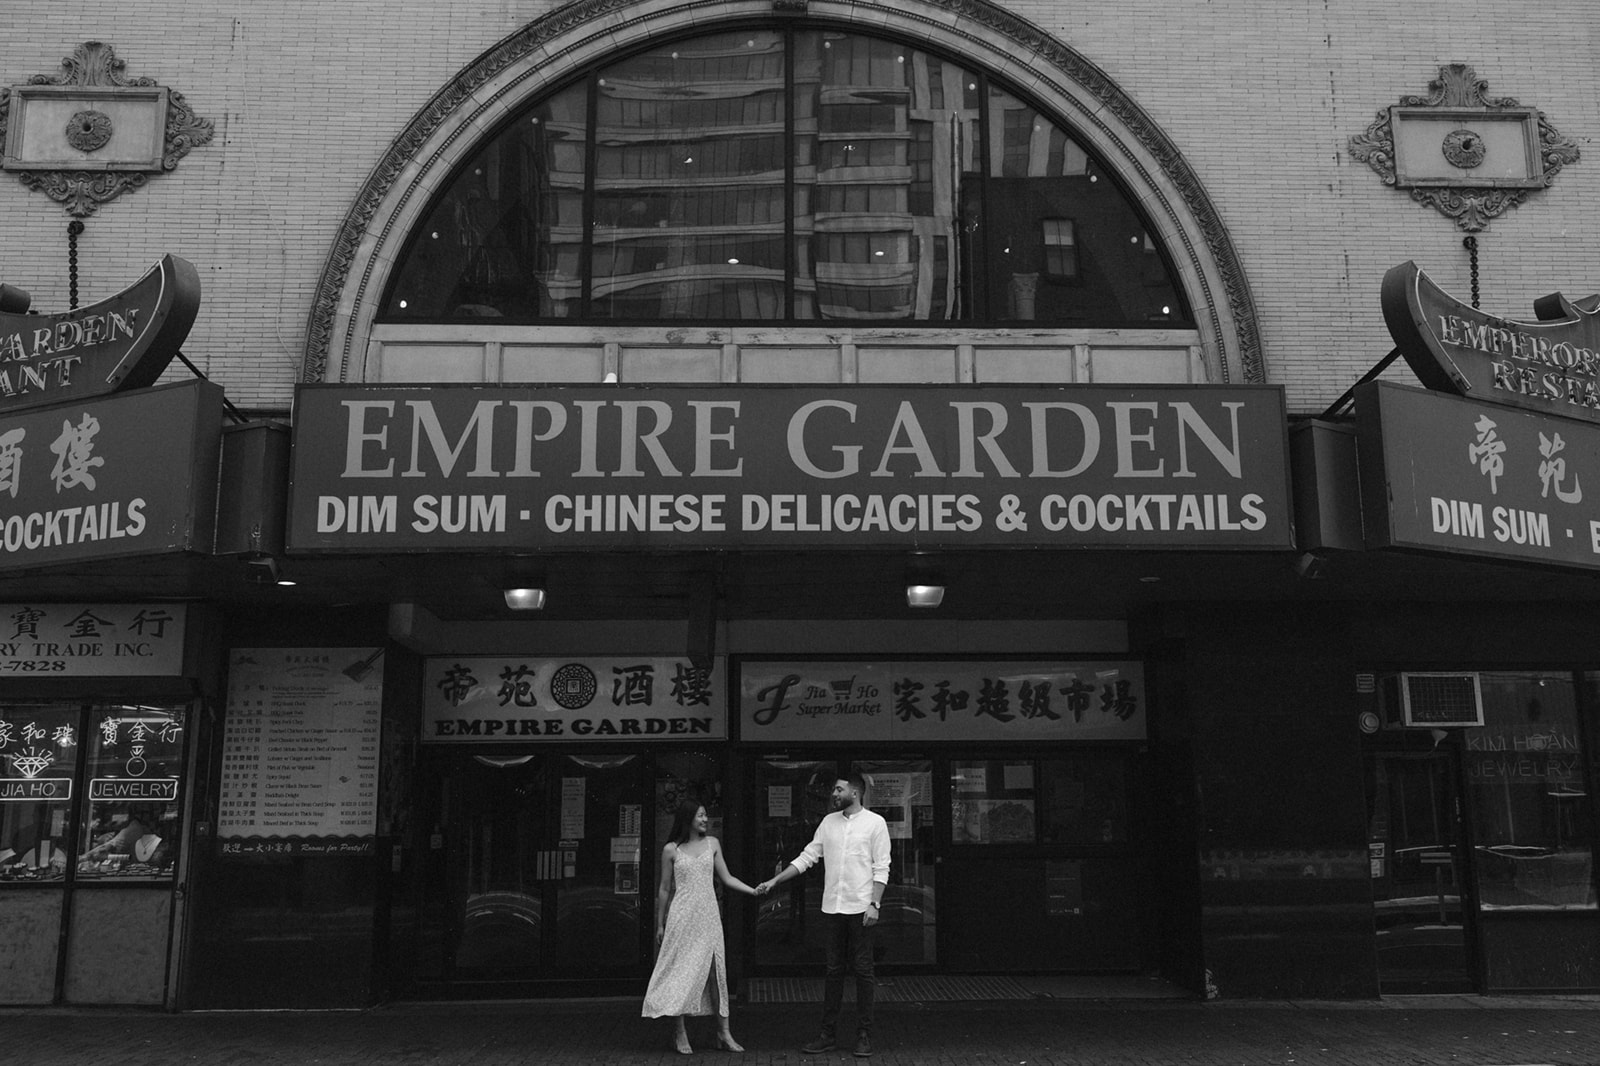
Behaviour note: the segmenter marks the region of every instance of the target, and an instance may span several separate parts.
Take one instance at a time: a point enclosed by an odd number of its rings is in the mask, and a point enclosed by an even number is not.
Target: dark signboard
[[[13,288],[20,310],[0,310],[0,412],[83,399],[152,385],[177,354],[198,313],[201,286],[193,264],[168,254],[134,285],[116,295],[82,309],[48,314],[26,314],[26,296]]]
[[[1600,298],[1588,297],[1572,303],[1557,293],[1535,303],[1536,321],[1519,321],[1485,313],[1448,295],[1410,260],[1387,271],[1382,288],[1382,308],[1389,330],[1408,365],[1426,387],[1480,400],[1565,416],[1600,420]]]
[[[620,547],[981,546],[1274,549],[1292,546],[1283,395],[1276,387],[632,387],[408,387],[312,385],[296,390],[288,540],[291,551],[560,550]]]
[[[1358,448],[1365,531],[1368,547],[1403,547],[1467,553],[1509,559],[1600,568],[1600,426],[1448,397],[1431,392],[1384,383],[1371,383],[1357,389]]]
[[[183,550],[209,550],[215,510],[216,476],[222,416],[222,388],[200,381],[0,416],[0,569]]]

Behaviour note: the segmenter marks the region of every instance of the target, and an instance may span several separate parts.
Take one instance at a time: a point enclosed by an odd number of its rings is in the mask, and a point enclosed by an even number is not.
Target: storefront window
[[[836,30],[771,28],[678,39],[612,63],[534,102],[510,119],[443,186],[402,255],[382,308],[385,321],[1032,321],[1097,328],[1169,327],[1189,320],[1168,260],[1152,238],[1135,201],[1066,128],[983,73],[890,38]]]
[[[1127,767],[1123,758],[1099,758],[1085,755],[1062,759],[1040,760],[1041,816],[1044,843],[1077,845],[1125,843],[1128,839]]]
[[[63,879],[70,848],[69,832],[80,713],[77,707],[60,705],[0,705],[0,883],[24,883]]]
[[[1596,905],[1590,842],[1593,833],[1585,784],[1573,675],[1565,673],[1482,673],[1481,678],[1485,725],[1465,731],[1467,784],[1478,863],[1479,896],[1483,909],[1593,909]],[[1600,673],[1585,676],[1590,699],[1600,693]]]
[[[1007,759],[951,762],[951,838],[953,843],[990,845],[1009,844],[1087,845],[1127,843],[1128,835],[1127,771],[1124,759],[1086,754],[1034,760]]]
[[[951,786],[952,790],[951,829],[953,843],[982,845],[1033,844],[1037,841],[1037,784],[1036,763],[1031,760],[988,760],[984,761],[952,761],[951,766]]]
[[[86,769],[87,799],[77,865],[78,879],[155,880],[173,877],[180,843],[180,784],[183,763],[184,723],[181,709],[134,705],[91,709],[88,720]]]

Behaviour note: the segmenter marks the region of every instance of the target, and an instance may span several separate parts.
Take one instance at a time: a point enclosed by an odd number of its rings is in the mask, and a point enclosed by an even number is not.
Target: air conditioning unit
[[[1382,687],[1386,709],[1386,722],[1390,727],[1431,729],[1482,726],[1484,722],[1480,677],[1477,672],[1442,672],[1418,671],[1386,676]]]

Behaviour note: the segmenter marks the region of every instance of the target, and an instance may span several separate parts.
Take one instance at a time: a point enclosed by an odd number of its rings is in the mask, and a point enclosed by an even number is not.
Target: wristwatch
[[[881,909],[880,903],[876,901],[870,901],[868,905],[874,909]]]

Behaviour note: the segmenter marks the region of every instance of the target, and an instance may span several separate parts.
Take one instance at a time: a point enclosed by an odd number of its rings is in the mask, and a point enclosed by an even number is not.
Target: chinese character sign
[[[1357,393],[1358,440],[1367,542],[1372,547],[1413,547],[1590,568],[1600,567],[1600,498],[1584,490],[1600,478],[1600,426],[1387,384],[1364,385]]]
[[[183,604],[101,604],[13,603],[0,605],[0,677],[176,676],[183,672],[187,610]]]
[[[553,741],[722,739],[728,735],[720,658],[710,669],[695,668],[687,659],[667,657],[579,657],[555,659],[469,656],[429,658],[425,672],[422,738],[425,742],[548,742]]]
[[[49,565],[62,562],[200,549],[208,550],[215,509],[216,475],[221,429],[222,389],[205,381],[32,411],[0,412],[0,568]]]
[[[1142,665],[1136,662],[983,661],[807,662],[748,662],[741,664],[739,717],[742,741],[884,740],[889,741],[976,740],[1143,740],[1147,730]]]

